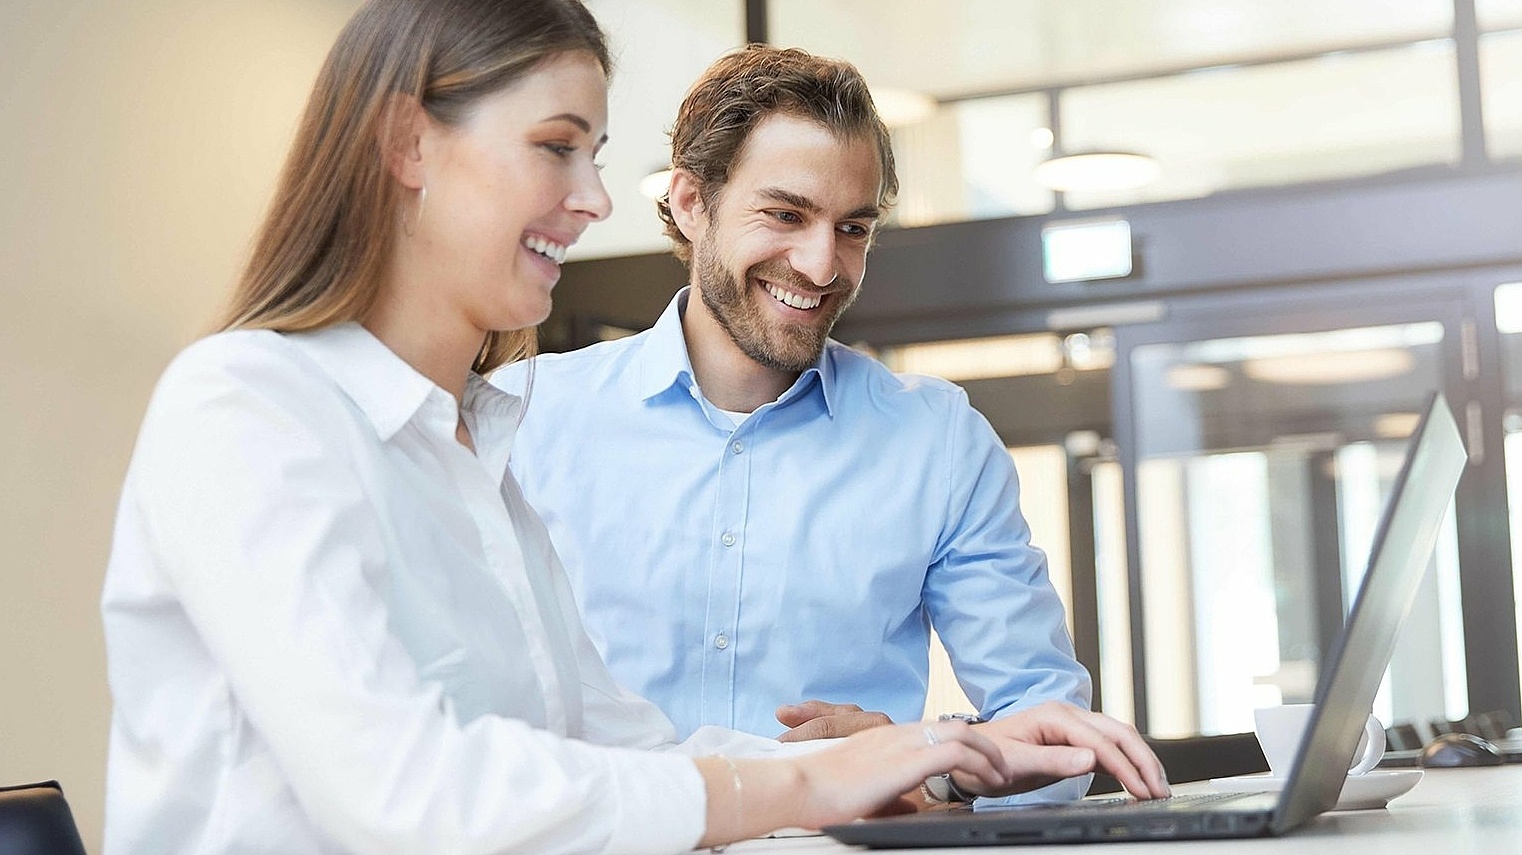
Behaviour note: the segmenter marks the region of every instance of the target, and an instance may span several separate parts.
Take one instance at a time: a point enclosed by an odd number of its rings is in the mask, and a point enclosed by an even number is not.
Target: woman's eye
[[[567,156],[575,151],[575,147],[560,143],[547,143],[543,146],[552,153],[560,157]]]

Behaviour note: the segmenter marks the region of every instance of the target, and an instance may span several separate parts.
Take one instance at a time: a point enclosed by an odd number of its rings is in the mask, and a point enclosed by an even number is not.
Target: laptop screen
[[[1467,456],[1453,414],[1440,394],[1434,394],[1419,424],[1378,527],[1366,574],[1336,649],[1322,673],[1315,694],[1318,713],[1302,741],[1275,820],[1276,831],[1294,827],[1335,804],[1393,650],[1399,628],[1413,604]]]

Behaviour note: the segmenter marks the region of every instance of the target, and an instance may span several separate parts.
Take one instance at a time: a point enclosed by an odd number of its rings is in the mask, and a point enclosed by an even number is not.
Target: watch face
[[[924,786],[926,793],[932,801],[943,803],[969,803],[976,797],[965,793],[958,788],[949,774],[942,774],[925,779]]]
[[[936,802],[945,803],[951,801],[950,794],[950,779],[948,774],[941,774],[929,778],[924,782],[926,793],[930,799]]]

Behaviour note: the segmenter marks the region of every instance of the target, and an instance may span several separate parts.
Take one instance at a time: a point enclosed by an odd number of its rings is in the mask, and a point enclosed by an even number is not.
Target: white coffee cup
[[[1257,709],[1254,713],[1257,738],[1274,776],[1282,778],[1287,777],[1292,766],[1304,732],[1314,708],[1314,704],[1288,704]],[[1349,769],[1348,775],[1361,775],[1373,769],[1383,757],[1386,745],[1385,728],[1375,716],[1371,715],[1367,719],[1354,761]]]

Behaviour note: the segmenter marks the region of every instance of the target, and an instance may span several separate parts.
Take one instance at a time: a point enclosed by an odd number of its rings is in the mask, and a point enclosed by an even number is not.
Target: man
[[[619,680],[660,704],[684,734],[708,723],[788,738],[836,735],[884,720],[854,702],[901,722],[919,719],[925,703],[931,625],[945,642],[959,680],[984,718],[1056,699],[1087,708],[1091,686],[1066,633],[1063,609],[1019,509],[1016,472],[998,437],[956,386],[933,378],[894,375],[878,362],[828,339],[835,322],[857,296],[872,239],[898,188],[889,139],[859,74],[850,64],[754,45],[719,59],[689,91],[672,131],[674,176],[659,213],[691,278],[652,329],[632,337],[512,367],[495,380],[512,391],[532,390],[512,467],[553,532],[595,641]],[[1078,778],[1045,795],[1079,796],[1086,782]]]

